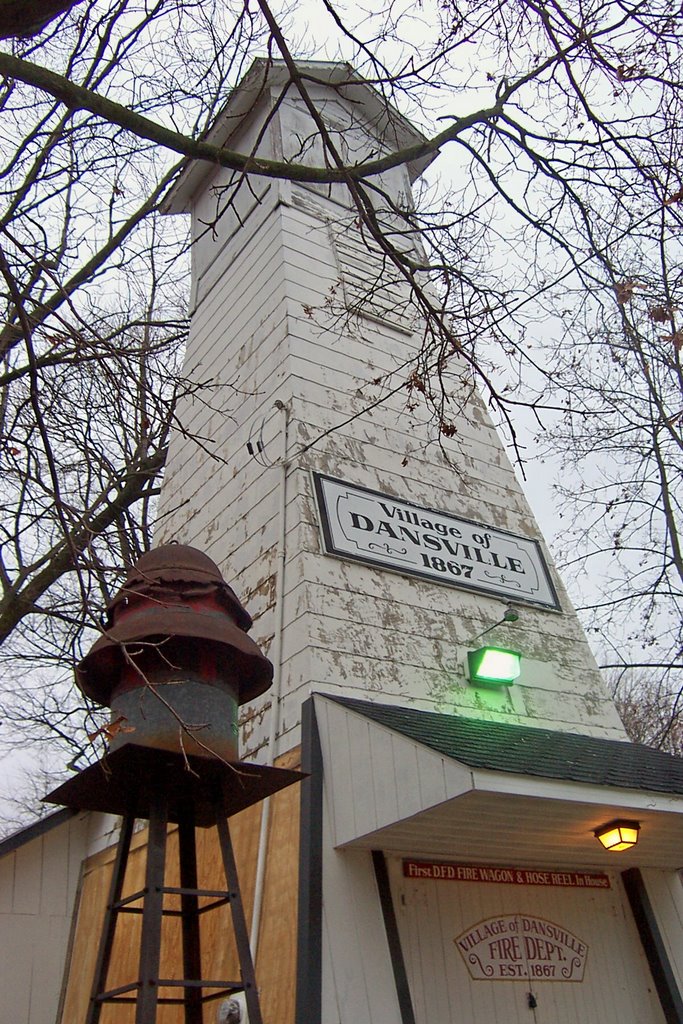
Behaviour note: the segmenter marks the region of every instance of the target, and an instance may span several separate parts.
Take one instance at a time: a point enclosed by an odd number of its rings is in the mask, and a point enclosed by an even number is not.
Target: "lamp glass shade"
[[[521,667],[521,654],[515,650],[491,647],[483,647],[475,651],[468,652],[468,661],[469,677],[472,683],[480,683],[506,685],[513,683],[520,675]]]
[[[631,848],[638,842],[640,827],[639,822],[623,820],[616,820],[606,824],[595,830],[595,835],[604,848],[612,852],[622,851]]]

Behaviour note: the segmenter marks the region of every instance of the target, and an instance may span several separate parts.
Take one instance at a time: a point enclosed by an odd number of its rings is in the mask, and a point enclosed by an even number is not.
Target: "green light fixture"
[[[474,684],[495,685],[510,685],[519,677],[521,669],[521,654],[515,650],[493,647],[483,647],[473,651],[469,651],[467,655],[470,681]]]

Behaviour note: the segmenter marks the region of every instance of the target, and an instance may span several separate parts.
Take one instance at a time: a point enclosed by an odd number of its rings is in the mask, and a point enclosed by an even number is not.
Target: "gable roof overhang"
[[[625,869],[630,867],[676,869],[683,867],[683,760],[637,744],[441,714],[318,694],[315,702],[325,769],[325,788],[334,846],[369,849],[452,860],[596,870]],[[616,817],[637,819],[642,824],[640,841],[632,850],[612,855],[601,849],[593,833],[596,827]]]
[[[338,91],[340,95],[352,100],[361,120],[370,125],[396,151],[428,142],[422,133],[346,62],[297,61],[297,69],[308,84],[327,85]],[[292,79],[284,60],[257,58],[232,92],[213,125],[204,136],[204,141],[218,147],[229,148],[244,121],[273,90],[283,90]],[[215,165],[204,161],[192,160],[176,179],[163,204],[163,212],[173,214],[188,212],[194,195],[199,191],[205,179],[215,171]],[[407,166],[411,182],[426,170],[439,153],[435,150],[408,162]]]
[[[63,808],[37,819],[13,832],[0,841],[0,859],[14,852],[39,837],[64,824],[78,813],[77,809],[69,808]]]

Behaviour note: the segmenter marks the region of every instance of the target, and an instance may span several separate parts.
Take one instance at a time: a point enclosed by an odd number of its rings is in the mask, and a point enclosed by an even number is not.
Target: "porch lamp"
[[[474,684],[501,685],[510,685],[519,677],[521,669],[521,654],[515,650],[486,646],[467,653],[469,679]]]
[[[620,819],[616,819],[601,826],[594,831],[595,836],[606,850],[614,852],[621,851],[631,848],[638,842],[640,827],[640,823],[636,821]]]

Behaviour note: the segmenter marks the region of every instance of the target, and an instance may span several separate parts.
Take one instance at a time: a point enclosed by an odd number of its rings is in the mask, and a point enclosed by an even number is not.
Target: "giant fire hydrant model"
[[[202,1024],[202,1004],[243,990],[251,1024],[262,1021],[227,817],[301,778],[297,772],[238,762],[237,708],[271,686],[273,667],[246,633],[253,622],[212,560],[192,547],[169,544],[146,553],[132,568],[123,586],[108,607],[105,632],[76,668],[76,682],[85,695],[111,709],[111,743],[107,755],[50,794],[46,800],[67,806],[118,814],[123,818],[86,1024],[97,1024],[104,1003],[136,1003],[135,1024],[155,1024],[159,1002],[183,1005],[186,1024]],[[228,902],[242,977],[231,980],[201,979],[199,915]],[[138,977],[127,983],[108,989],[107,977],[118,917],[126,913],[142,914]],[[198,889],[196,864],[195,827],[217,827],[228,890]],[[135,819],[149,819],[145,887],[122,899],[123,884]],[[159,978],[163,915],[170,914],[182,918],[183,978]],[[175,889],[164,884],[168,823],[178,824],[180,886]],[[160,995],[160,990],[182,990],[179,996]],[[167,897],[180,902],[180,909],[169,909]]]

